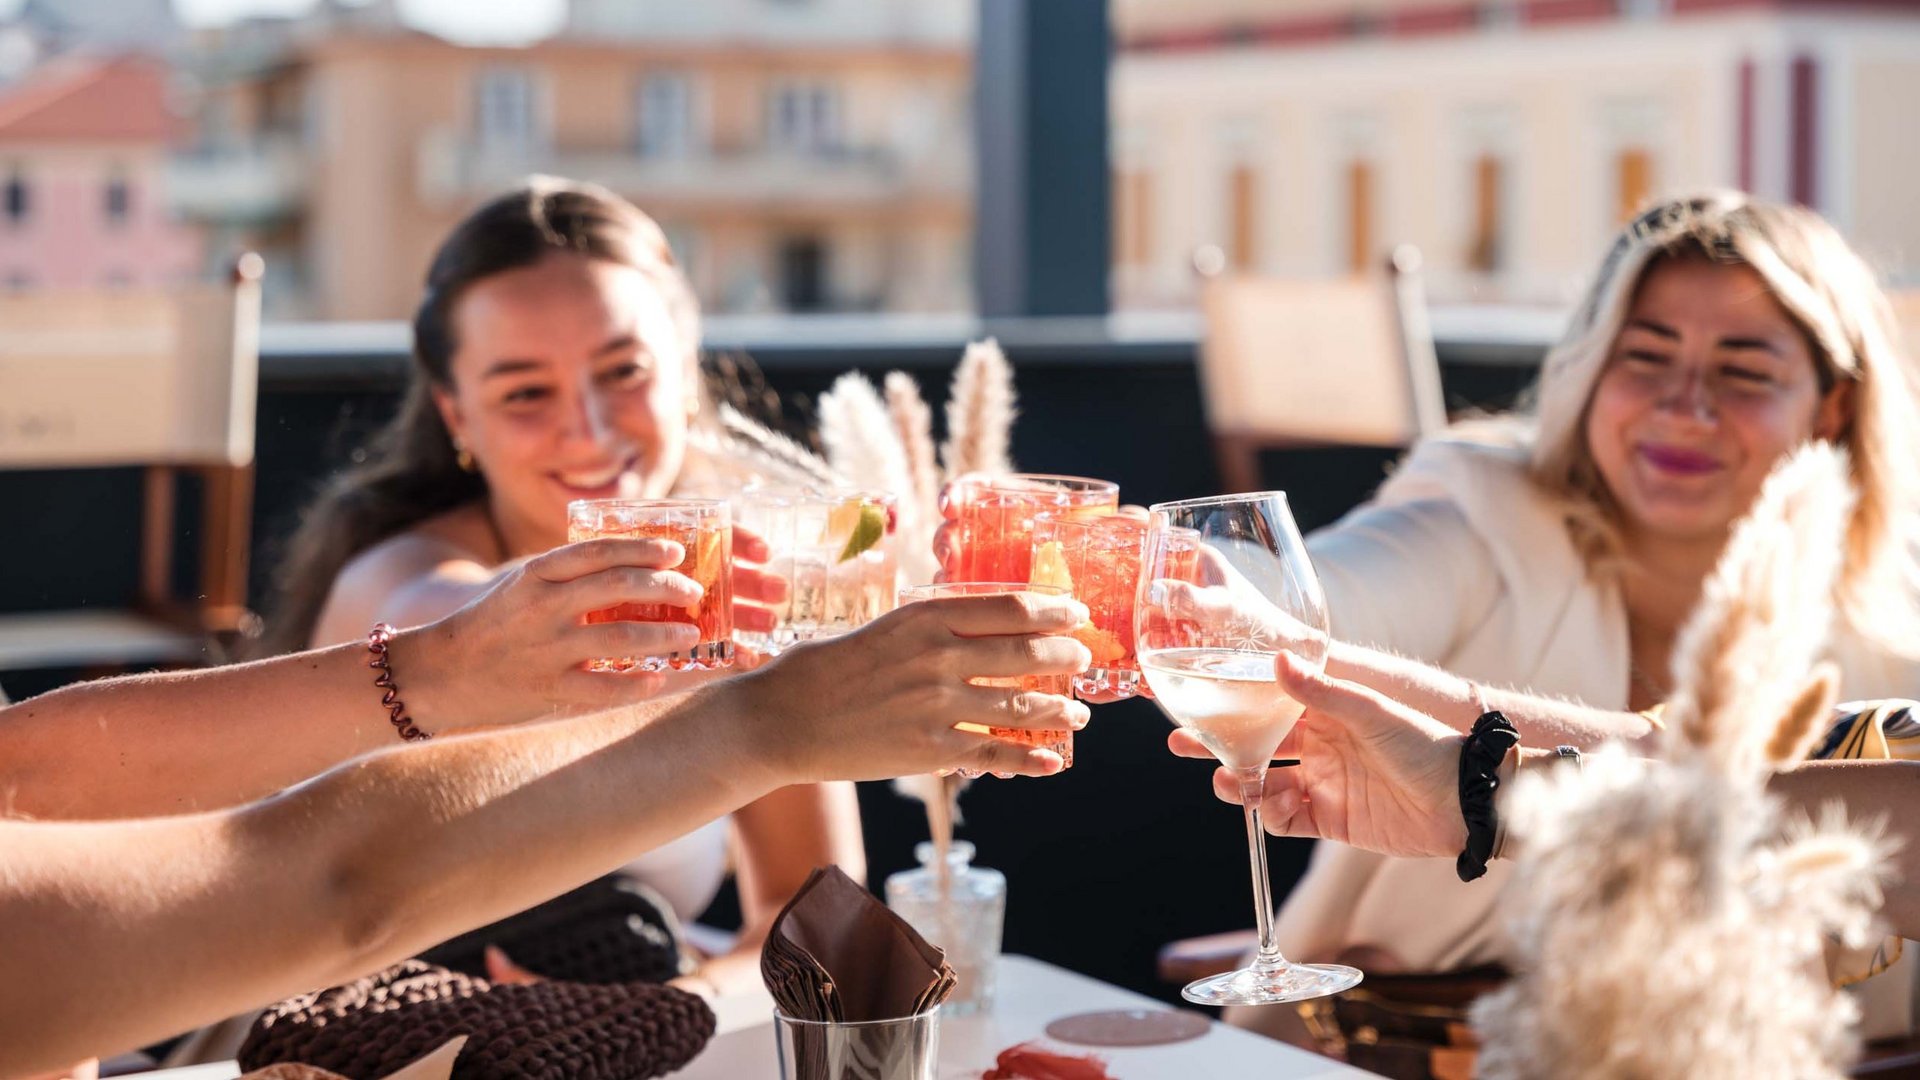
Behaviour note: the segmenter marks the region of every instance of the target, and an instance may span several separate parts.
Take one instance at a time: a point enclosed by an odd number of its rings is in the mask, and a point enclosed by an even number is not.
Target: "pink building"
[[[172,219],[162,186],[170,147],[183,130],[181,119],[169,109],[168,71],[160,62],[143,56],[75,57],[55,59],[0,94],[0,288],[15,290],[44,288],[73,289],[158,285],[195,275],[200,270],[202,246],[196,229]]]

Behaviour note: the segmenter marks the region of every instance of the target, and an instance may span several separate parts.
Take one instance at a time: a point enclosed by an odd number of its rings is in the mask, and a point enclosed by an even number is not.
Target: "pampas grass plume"
[[[969,344],[955,373],[946,410],[949,436],[941,451],[948,480],[967,473],[1005,473],[1013,470],[1009,453],[1011,428],[1017,412],[1011,367],[996,340],[990,339]]]
[[[1517,977],[1472,1010],[1482,1041],[1479,1074],[1492,1080],[1659,1078],[1742,1080],[1841,1077],[1857,1053],[1857,1006],[1825,979],[1824,946],[1831,935],[1855,946],[1870,944],[1888,847],[1877,829],[1848,823],[1835,807],[1813,820],[1786,817],[1764,786],[1769,768],[1803,755],[1831,709],[1835,670],[1814,662],[1826,642],[1851,496],[1844,456],[1829,447],[1799,451],[1770,477],[1749,516],[1736,528],[1676,649],[1676,688],[1660,762],[1640,761],[1618,746],[1588,754],[1584,768],[1522,773],[1501,810],[1524,857],[1516,864],[1511,901]]]

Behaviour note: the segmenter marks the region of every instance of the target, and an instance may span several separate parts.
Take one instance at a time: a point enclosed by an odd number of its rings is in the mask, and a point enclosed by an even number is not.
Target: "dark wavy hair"
[[[432,389],[450,385],[450,362],[457,348],[450,314],[467,289],[487,277],[529,266],[555,251],[573,252],[638,269],[661,293],[682,336],[697,354],[700,329],[698,304],[657,223],[632,204],[598,185],[536,177],[523,187],[489,201],[459,223],[437,251],[426,274],[425,291],[413,320],[413,372],[398,413],[306,507],[278,568],[259,655],[305,649],[339,571],[358,553],[423,521],[483,497],[488,489],[482,475],[459,468],[451,437],[432,399]]]

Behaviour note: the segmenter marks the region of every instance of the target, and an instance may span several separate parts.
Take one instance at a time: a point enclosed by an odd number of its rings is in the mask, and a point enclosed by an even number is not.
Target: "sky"
[[[454,40],[472,42],[516,42],[537,39],[557,29],[565,13],[565,0],[397,0],[402,18],[416,27]],[[295,15],[313,7],[316,0],[172,0],[177,14],[188,25],[219,25],[248,15]],[[16,10],[22,0],[0,0],[0,16]]]

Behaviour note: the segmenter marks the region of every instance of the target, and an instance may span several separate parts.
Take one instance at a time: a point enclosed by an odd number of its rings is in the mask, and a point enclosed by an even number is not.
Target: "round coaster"
[[[1211,1022],[1207,1017],[1192,1012],[1144,1008],[1140,1009],[1091,1012],[1059,1018],[1048,1024],[1045,1030],[1048,1036],[1061,1041],[1090,1046],[1149,1046],[1171,1044],[1196,1038],[1206,1033]]]

